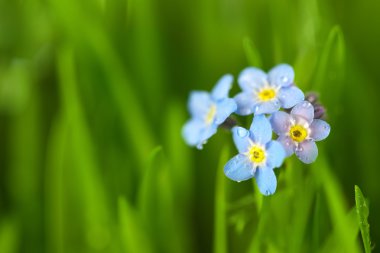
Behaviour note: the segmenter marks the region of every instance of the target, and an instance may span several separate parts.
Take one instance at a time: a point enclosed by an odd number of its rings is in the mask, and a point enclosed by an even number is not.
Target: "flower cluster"
[[[318,149],[315,142],[325,139],[329,135],[330,125],[321,119],[325,110],[321,105],[316,103],[316,96],[312,95],[305,98],[304,94],[294,83],[294,70],[290,65],[280,64],[270,70],[267,75],[264,71],[254,67],[248,67],[241,72],[238,78],[238,83],[242,91],[233,98],[228,97],[229,91],[232,87],[233,79],[232,75],[226,75],[221,78],[210,93],[203,91],[193,91],[190,96],[188,108],[192,117],[183,127],[182,134],[187,144],[201,149],[208,139],[217,132],[218,127],[225,125],[233,113],[243,116],[254,114],[253,120],[249,130],[239,126],[232,126],[231,129],[234,143],[239,153],[228,161],[224,168],[224,172],[227,177],[238,182],[255,177],[260,193],[270,195],[274,193],[277,185],[277,181],[274,170],[282,165],[285,158],[295,153],[299,160],[307,164],[314,162],[318,155]],[[273,140],[273,131],[276,135],[276,140]]]

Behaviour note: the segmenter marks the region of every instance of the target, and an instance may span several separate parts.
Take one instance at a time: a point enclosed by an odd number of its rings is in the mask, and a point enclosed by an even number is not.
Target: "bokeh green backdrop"
[[[380,124],[378,111],[380,42],[380,1],[278,0],[203,0],[185,1],[163,0],[18,0],[14,1],[0,0],[0,252],[317,252],[362,252],[362,247],[355,212],[354,184],[358,185],[369,199],[372,242],[375,246],[380,240],[380,199],[379,180]],[[283,61],[295,66],[297,84],[304,90],[317,90],[327,108],[332,129],[329,139],[319,144],[320,156],[313,166],[305,166],[295,159],[291,159],[278,171],[279,185],[275,196],[264,198],[258,194],[251,181],[238,184],[227,180],[222,173],[223,163],[236,154],[229,133],[221,131],[200,151],[186,147],[179,132],[187,118],[186,105],[188,94],[193,89],[210,90],[220,76],[228,72],[236,76],[246,66],[253,65],[268,69]],[[233,95],[239,90],[235,84]]]

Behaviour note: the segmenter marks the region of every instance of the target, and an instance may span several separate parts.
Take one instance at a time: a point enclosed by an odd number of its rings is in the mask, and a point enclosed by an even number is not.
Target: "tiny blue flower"
[[[236,95],[234,98],[238,106],[237,114],[241,115],[258,114],[269,114],[278,111],[281,107],[287,109],[304,100],[304,95],[302,91],[294,85],[294,69],[289,65],[285,64],[281,64],[276,66],[269,71],[268,75],[260,69],[253,67],[248,67],[241,72],[238,79],[238,83],[242,90],[242,92]]]
[[[309,164],[315,161],[318,155],[318,149],[314,141],[319,141],[325,139],[330,133],[330,125],[323,120],[314,118],[314,108],[312,104],[307,101],[303,101],[294,106],[290,113],[279,111],[273,114],[270,119],[274,132],[279,136],[278,141],[282,144],[285,149],[287,157],[291,155],[295,152],[296,156],[304,163]]]
[[[255,177],[260,192],[265,195],[270,195],[275,192],[277,185],[276,177],[273,169],[281,166],[285,157],[285,151],[281,144],[277,141],[272,141],[272,129],[269,121],[263,114],[255,116],[249,131],[241,127],[235,127],[232,129],[234,142],[239,152],[239,154],[232,158],[224,167],[224,172],[227,177],[238,182]]]
[[[236,102],[232,98],[228,98],[228,93],[232,86],[233,80],[232,75],[224,75],[217,83],[216,85],[210,93],[203,91],[193,91],[190,95],[188,106],[188,109],[191,115],[191,119],[183,126],[182,133],[183,137],[188,145],[195,146],[199,149],[202,149],[203,144],[205,144],[210,137],[216,133],[218,126],[224,122],[229,117],[231,113],[235,112],[237,108]]]

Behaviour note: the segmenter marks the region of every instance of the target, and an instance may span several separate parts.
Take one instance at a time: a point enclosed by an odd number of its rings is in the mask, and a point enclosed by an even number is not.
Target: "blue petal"
[[[215,123],[219,125],[219,124],[223,123],[226,119],[228,117],[234,112],[237,110],[237,105],[234,99],[228,98],[226,98],[217,103],[217,107],[216,114]]]
[[[271,100],[270,101],[258,103],[255,106],[254,104],[253,110],[254,114],[270,114],[275,112],[279,110],[281,106],[281,104],[277,98],[275,98]]]
[[[245,116],[253,113],[253,109],[254,105],[258,102],[255,99],[253,94],[251,93],[245,92],[241,92],[234,97],[234,99],[237,104],[237,109],[236,113],[240,115]]]
[[[304,95],[302,91],[297,87],[296,86],[292,86],[290,87],[285,87],[280,89],[279,92],[279,99],[281,103],[283,108],[290,108],[294,106],[298,103],[304,100]]]
[[[217,125],[213,124],[209,125],[203,130],[203,131],[200,137],[200,140],[197,146],[198,149],[202,149],[203,148],[203,144],[206,144],[207,140],[213,135],[217,132]]]
[[[280,86],[280,87],[284,87],[288,86],[292,84],[294,80],[294,71],[292,67],[290,65],[286,64],[280,64],[271,69],[268,74],[268,78],[271,85]]]
[[[200,91],[194,91],[190,93],[190,96],[188,104],[188,108],[190,113],[192,117],[204,120],[205,115],[209,112],[210,108],[213,103],[210,96],[208,92]]]
[[[312,140],[308,140],[299,144],[299,147],[295,149],[295,152],[297,156],[300,160],[306,164],[309,164],[315,161],[318,155],[318,149],[314,141]]]
[[[230,160],[227,163],[224,168],[224,172],[227,177],[233,180],[238,182],[252,178],[255,172],[253,165],[250,161],[248,157],[242,154],[238,154]]]
[[[238,80],[239,85],[243,91],[250,92],[260,87],[265,86],[268,82],[266,73],[260,69],[253,67],[249,67],[245,69],[240,73]]]
[[[196,119],[191,119],[186,123],[182,129],[182,135],[187,144],[191,146],[196,146],[201,142],[202,134],[206,126],[204,122],[200,120]]]
[[[289,132],[290,126],[291,125],[290,121],[290,117],[288,113],[281,111],[276,111],[270,118],[270,120],[273,131],[278,135],[284,134]]]
[[[288,157],[292,155],[294,153],[295,145],[294,143],[289,136],[282,135],[276,140],[281,143],[285,151],[286,157]]]
[[[270,195],[275,193],[277,185],[277,180],[274,172],[273,169],[272,169],[265,167],[260,167],[256,169],[256,171],[255,176],[258,187],[260,191],[263,195]]]
[[[311,134],[310,132],[310,137],[315,141],[319,141],[324,139],[329,135],[330,131],[330,125],[326,122],[322,120],[318,119],[314,119],[311,125],[310,126]]]
[[[229,90],[231,89],[233,81],[233,76],[229,74],[225,75],[218,81],[216,85],[211,92],[211,97],[216,101],[223,99],[228,97]]]
[[[281,166],[285,157],[286,154],[283,146],[277,141],[270,141],[267,145],[267,167],[270,168],[276,168]]]
[[[266,115],[256,115],[254,118],[250,128],[250,131],[253,137],[254,141],[261,144],[265,144],[271,140],[272,138],[272,130],[271,125],[269,121],[265,116]]]
[[[243,153],[247,152],[250,145],[250,132],[244,128],[240,127],[234,127],[232,128],[233,136],[233,140],[239,152],[239,153]]]
[[[307,101],[303,101],[294,106],[292,110],[291,109],[291,114],[299,116],[308,121],[308,123],[311,123],[314,117],[314,108],[311,103],[310,103]]]

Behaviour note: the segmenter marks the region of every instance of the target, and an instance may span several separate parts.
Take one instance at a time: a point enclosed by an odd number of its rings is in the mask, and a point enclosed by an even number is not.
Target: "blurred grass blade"
[[[341,247],[347,252],[359,252],[358,246],[356,241],[352,239],[352,223],[348,217],[347,219],[346,204],[344,200],[344,196],[337,181],[331,173],[330,168],[326,160],[326,156],[321,150],[316,162],[312,164],[312,169],[315,178],[318,178],[320,186],[322,185],[326,198],[329,209],[333,227],[338,233],[338,238],[341,243]]]
[[[342,94],[343,84],[343,78],[345,67],[345,44],[343,34],[339,26],[334,26],[331,30],[328,36],[327,41],[324,47],[319,61],[317,70],[312,89],[323,95],[322,96],[323,103],[327,106],[331,112],[336,113],[339,109],[338,102]]]
[[[344,245],[348,242],[356,242],[359,230],[359,226],[357,222],[356,215],[356,211],[353,207],[348,213],[343,216],[345,221],[345,228],[346,230],[344,234],[345,238],[343,241],[340,227],[335,227],[325,241],[323,247],[316,252],[323,253],[332,253],[330,252],[339,253],[346,253],[348,252],[353,253],[357,253],[361,252],[357,246],[350,248],[353,243],[350,245]]]
[[[227,208],[226,199],[226,193],[225,182],[226,178],[224,174],[224,166],[227,162],[229,158],[229,150],[227,145],[222,150],[219,161],[218,169],[216,173],[216,179],[214,205],[214,253],[228,253],[227,242],[228,240],[227,235],[227,231],[226,212]]]
[[[156,243],[155,245],[159,251],[166,252],[188,252],[191,248],[183,248],[184,242],[185,240],[182,232],[179,228],[180,220],[179,222],[174,207],[173,186],[169,172],[169,166],[161,147],[157,147],[152,152],[149,158],[148,167],[144,172],[142,182],[139,189],[138,196],[138,205],[142,220],[147,228],[150,238]],[[170,242],[167,242],[167,238],[171,238]]]
[[[110,242],[111,237],[109,228],[110,217],[106,197],[105,190],[100,177],[99,172],[98,162],[95,156],[95,152],[93,143],[83,110],[78,90],[78,86],[75,69],[74,52],[70,45],[65,45],[60,48],[57,57],[57,63],[59,71],[59,81],[65,120],[67,121],[70,135],[70,147],[72,151],[73,164],[75,165],[75,169],[72,173],[72,178],[77,178],[81,184],[79,185],[74,185],[77,189],[77,196],[81,204],[80,212],[83,212],[84,220],[86,224],[84,234],[86,242],[91,248],[99,250],[108,247],[106,246],[115,247]]]
[[[358,221],[362,236],[363,243],[365,251],[365,253],[370,253],[371,251],[371,246],[370,235],[368,219],[369,213],[369,209],[367,205],[366,201],[359,187],[355,185],[355,195],[356,209]]]
[[[64,198],[66,197],[64,189],[64,161],[68,152],[67,141],[68,136],[67,125],[63,118],[64,117],[57,117],[52,126],[49,137],[45,176],[49,179],[45,183],[45,222],[46,226],[45,227],[46,231],[51,231],[45,236],[47,237],[46,248],[46,252],[54,252],[59,253],[66,252],[65,248],[64,227]]]
[[[259,51],[258,51],[256,47],[252,41],[249,37],[247,37],[243,39],[243,45],[245,52],[246,57],[249,65],[252,66],[260,68],[262,68],[262,62]]]
[[[14,253],[19,252],[19,232],[14,219],[6,218],[0,223],[0,252],[5,253]]]
[[[121,240],[124,247],[124,252],[129,253],[149,253],[154,252],[151,244],[150,243],[151,241],[146,234],[139,216],[138,214],[129,204],[123,197],[119,197],[118,202],[119,230],[120,229]]]

